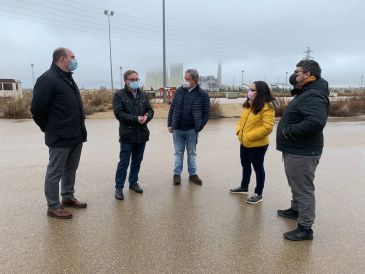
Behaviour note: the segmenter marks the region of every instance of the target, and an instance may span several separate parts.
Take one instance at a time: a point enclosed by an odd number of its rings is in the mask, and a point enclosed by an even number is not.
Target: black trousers
[[[241,187],[248,188],[252,171],[252,165],[256,174],[256,184],[255,193],[262,195],[264,187],[265,180],[264,159],[268,146],[268,145],[260,147],[247,148],[242,145],[240,147],[240,154],[241,164],[243,169],[242,172],[242,176]]]

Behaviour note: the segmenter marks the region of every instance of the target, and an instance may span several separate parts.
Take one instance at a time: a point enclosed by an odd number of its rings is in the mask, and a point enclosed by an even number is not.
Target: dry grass
[[[1,98],[0,101],[0,116],[2,113],[2,117],[5,118],[19,119],[30,118],[32,117],[30,112],[31,98],[32,95],[30,93],[26,93],[20,98]]]
[[[86,115],[90,115],[96,112],[105,112],[112,109],[112,105],[113,93],[104,89],[102,89],[95,91],[81,92],[81,97],[83,102],[84,110],[84,111]]]
[[[363,95],[364,96],[350,97],[334,101],[330,101],[330,103],[329,116],[334,117],[347,117],[363,115],[365,114],[365,96]],[[284,110],[288,104],[288,101],[284,100],[283,98],[279,98],[280,105],[276,111],[276,115],[277,117],[281,117],[283,113]]]
[[[329,115],[335,117],[345,117],[363,115],[365,114],[365,96],[357,96],[359,97],[354,97],[342,99],[337,101],[332,101],[331,103]]]
[[[219,101],[214,98],[212,98],[210,104],[210,114],[209,116],[211,119],[218,118],[222,117],[222,112],[221,107],[219,103]]]

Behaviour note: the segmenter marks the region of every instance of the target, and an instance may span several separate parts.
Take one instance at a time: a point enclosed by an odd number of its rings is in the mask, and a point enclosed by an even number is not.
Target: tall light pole
[[[360,92],[363,87],[363,85],[364,75],[361,75],[361,79],[360,90]],[[365,87],[363,91],[365,92]]]
[[[241,72],[242,74],[241,83],[241,87],[243,90],[244,84],[244,70],[242,70]]]
[[[285,92],[287,89],[287,84],[288,72],[286,72],[286,77],[285,88]]]
[[[233,93],[235,86],[234,88],[235,84],[235,76],[233,76],[233,86],[232,91]]]
[[[34,64],[33,63],[29,64],[31,65],[32,76],[32,80],[33,86],[33,88],[35,84],[34,69]]]
[[[110,16],[113,16],[115,12],[106,10],[104,11],[104,15],[107,15],[108,17],[109,36],[109,42],[110,58],[110,62],[111,78],[111,87],[112,91],[114,90],[113,83],[113,78],[112,61],[112,56],[111,43],[111,39],[110,22]]]
[[[123,77],[122,66],[120,66],[120,70],[121,84],[121,89],[123,89],[123,84],[124,80]]]
[[[166,93],[167,89],[166,64],[166,46],[165,27],[165,0],[162,0],[163,10],[163,102],[165,103],[167,102]]]

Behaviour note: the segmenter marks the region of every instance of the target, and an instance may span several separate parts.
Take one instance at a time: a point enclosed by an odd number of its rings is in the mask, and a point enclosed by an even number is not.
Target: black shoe
[[[312,231],[311,227],[306,227],[299,225],[298,224],[298,228],[292,231],[287,232],[283,234],[284,238],[291,241],[314,240],[313,239],[313,229]]]
[[[250,204],[255,204],[259,203],[263,201],[263,199],[262,195],[260,195],[256,193],[254,193],[250,198],[245,201]]]
[[[198,185],[202,185],[202,180],[197,176],[199,175],[193,175],[189,176],[189,181]]]
[[[181,176],[179,175],[174,174],[173,179],[173,184],[176,185],[180,185],[181,183]]]
[[[135,191],[137,193],[143,193],[143,189],[140,187],[138,183],[132,183],[134,184],[130,184],[129,189]]]
[[[235,194],[248,194],[248,188],[244,188],[240,186],[241,187],[233,188],[235,189],[230,189],[230,193]]]
[[[291,208],[284,210],[278,210],[277,212],[278,216],[280,216],[285,218],[289,218],[295,220],[299,219],[298,218],[298,213],[299,215],[298,211],[296,211]]]
[[[115,194],[115,198],[119,200],[124,200],[123,189],[121,188],[116,188]]]

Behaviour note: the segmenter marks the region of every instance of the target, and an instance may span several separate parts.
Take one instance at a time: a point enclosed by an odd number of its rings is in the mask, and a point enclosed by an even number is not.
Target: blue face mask
[[[130,88],[135,90],[139,88],[139,84],[138,81],[131,81],[129,87],[130,85]]]
[[[70,62],[69,68],[72,72],[73,71],[77,68],[78,64],[77,60],[75,59],[71,59],[71,64]]]

